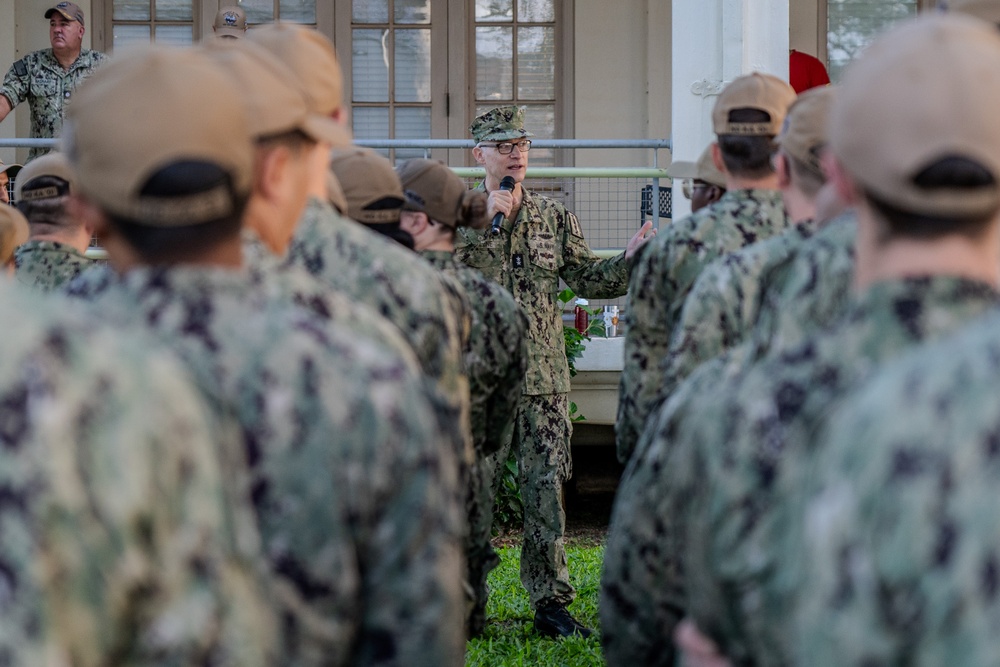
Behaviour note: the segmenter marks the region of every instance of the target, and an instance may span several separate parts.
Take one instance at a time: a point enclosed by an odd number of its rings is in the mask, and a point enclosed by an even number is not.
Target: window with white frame
[[[539,138],[551,138],[557,134],[559,116],[557,74],[559,70],[557,40],[557,0],[475,0],[474,28],[474,88],[473,113],[477,115],[495,106],[512,104],[526,107],[525,123]],[[532,164],[549,164],[553,158],[552,152],[535,149],[532,154]]]
[[[131,43],[144,43],[153,42],[177,45],[191,45],[194,40],[194,19],[195,15],[194,0],[113,0],[111,11],[111,43],[106,48],[111,51]]]
[[[445,7],[430,0],[353,0],[350,21],[350,64],[352,120],[354,135],[359,138],[431,139],[435,101],[448,103],[443,99],[434,100],[435,85],[448,72],[447,61],[434,64],[432,56],[434,39],[444,39],[444,18],[435,15]],[[396,161],[423,155],[423,151],[416,149],[399,149],[387,153]]]

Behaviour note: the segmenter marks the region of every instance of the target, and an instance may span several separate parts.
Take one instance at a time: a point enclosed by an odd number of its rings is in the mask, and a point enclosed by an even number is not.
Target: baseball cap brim
[[[698,171],[696,162],[690,161],[673,161],[667,169],[667,175],[672,179],[698,178]]]
[[[330,118],[311,113],[305,120],[300,129],[316,141],[328,143],[334,148],[344,148],[349,146],[354,142],[350,131],[342,124]]]
[[[230,26],[215,27],[215,33],[216,37],[230,36],[236,38],[244,38],[246,31],[242,28]]]
[[[518,139],[536,136],[533,133],[522,130],[507,130],[505,131],[498,131],[492,132],[482,137],[479,141],[505,141],[513,139]]]
[[[23,167],[19,164],[14,164],[6,165],[0,162],[0,173],[7,173],[8,177],[13,179],[20,172]]]
[[[70,14],[63,10],[56,8],[50,8],[44,13],[44,18],[49,19],[53,14],[58,13],[66,19],[70,21],[78,21],[77,17]]]

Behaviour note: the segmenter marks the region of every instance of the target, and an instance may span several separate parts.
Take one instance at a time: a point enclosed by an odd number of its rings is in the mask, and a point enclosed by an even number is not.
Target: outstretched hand
[[[657,230],[653,228],[653,221],[647,221],[640,229],[630,240],[627,245],[625,256],[629,261],[641,247],[652,239],[656,235]]]

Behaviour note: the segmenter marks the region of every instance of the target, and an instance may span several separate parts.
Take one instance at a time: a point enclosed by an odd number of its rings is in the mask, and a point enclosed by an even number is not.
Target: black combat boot
[[[565,606],[555,603],[539,604],[534,617],[534,628],[541,635],[552,638],[569,636],[575,634],[587,639],[593,632],[570,615]]]

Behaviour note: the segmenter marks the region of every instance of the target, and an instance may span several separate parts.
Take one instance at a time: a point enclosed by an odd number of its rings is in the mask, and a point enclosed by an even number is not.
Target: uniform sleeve
[[[671,328],[666,316],[666,309],[675,296],[668,269],[671,254],[669,229],[649,242],[632,272],[623,319],[625,323],[624,365],[620,380],[618,411],[616,422],[616,444],[619,461],[626,463],[634,450],[652,403],[659,394],[658,374],[661,360],[665,358],[669,348]]]
[[[3,95],[10,102],[12,109],[25,100],[29,89],[30,77],[28,64],[25,58],[15,62],[8,71],[0,88],[0,95]]]
[[[259,564],[238,553],[231,542],[215,449],[216,437],[193,392],[174,367],[147,353],[143,363],[144,379],[122,383],[112,374],[98,378],[70,421],[48,420],[50,448],[54,498],[44,515],[41,569],[47,595],[47,612],[55,643],[73,665],[142,664],[197,665],[210,663],[260,665],[268,664],[276,624],[263,600]],[[79,427],[74,435],[59,431],[61,423]],[[57,413],[67,404],[50,406]]]
[[[730,256],[715,261],[700,275],[685,300],[678,323],[674,331],[667,356],[660,363],[663,379],[656,402],[661,402],[700,364],[718,356],[737,343],[741,328],[739,320],[739,298],[735,291],[736,273],[730,268],[736,257]]]
[[[516,413],[523,390],[527,359],[526,335],[527,325],[526,317],[521,309],[512,302],[511,320],[507,330],[503,335],[503,348],[506,352],[507,357],[501,364],[504,369],[504,374],[499,380],[495,391],[486,406],[486,443],[484,449],[485,453],[491,454],[497,451],[512,438]]]
[[[595,255],[586,242],[575,214],[567,211],[567,222],[563,242],[563,265],[560,271],[560,276],[579,297],[591,299],[605,299],[614,298],[624,295],[628,286],[629,273],[624,252],[611,258],[602,260]]]
[[[682,583],[681,549],[683,530],[684,494],[677,494],[693,460],[680,451],[665,436],[673,422],[673,415],[665,412],[643,434],[635,458],[629,463],[615,499],[604,560],[599,606],[604,654],[609,665],[674,665],[673,631],[684,615],[684,593]]]
[[[355,412],[355,420],[366,433],[366,455],[374,457],[371,464],[346,476],[347,492],[355,504],[358,562],[362,571],[362,611],[350,664],[381,665],[462,665],[464,650],[464,605],[460,581],[463,564],[459,527],[461,523],[455,455],[441,446],[434,419],[417,381],[395,383],[391,391],[382,391],[383,400],[372,402]]]

